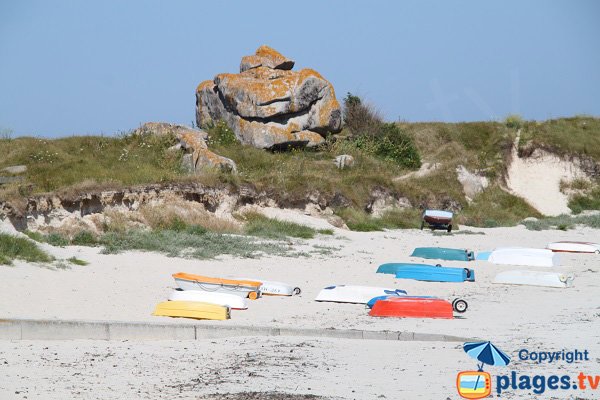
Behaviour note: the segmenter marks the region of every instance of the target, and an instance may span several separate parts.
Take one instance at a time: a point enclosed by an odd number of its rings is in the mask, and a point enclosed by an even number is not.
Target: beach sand
[[[275,257],[248,259],[189,260],[142,252],[103,255],[98,248],[74,247],[49,249],[61,258],[75,256],[91,264],[58,271],[18,262],[12,267],[0,267],[0,318],[17,318],[140,321],[286,327],[413,331],[423,333],[437,333],[490,340],[513,358],[510,368],[534,375],[573,373],[581,370],[600,375],[600,273],[600,257],[589,254],[561,254],[561,267],[547,268],[500,266],[484,262],[443,262],[443,265],[475,268],[475,283],[430,283],[396,279],[391,275],[374,273],[378,265],[385,262],[440,262],[409,257],[415,246],[454,247],[482,251],[504,246],[544,247],[548,242],[560,240],[598,241],[600,230],[582,228],[566,231],[530,231],[522,227],[486,229],[463,227],[452,235],[413,230],[360,233],[336,229],[333,236],[322,235],[302,243],[300,247],[326,246],[335,248],[332,254],[293,258]],[[457,399],[455,384],[457,371],[476,369],[476,362],[463,352],[460,343],[422,342],[398,342],[336,339],[247,337],[215,340],[136,342],[52,341],[0,341],[0,398],[58,399],[71,398],[173,398],[196,399],[211,393],[270,391],[352,399],[396,398]],[[175,284],[170,274],[180,271],[211,276],[241,276],[287,282],[303,288],[300,297],[266,297],[250,302],[248,311],[232,311],[232,320],[203,322],[150,316],[155,304],[166,299]],[[454,320],[370,318],[364,305],[314,302],[319,289],[334,284],[364,285],[403,289],[412,295],[433,295],[449,299],[462,297],[470,304],[467,312]],[[575,274],[574,287],[566,289],[496,285],[491,283],[497,272],[514,269],[549,270]],[[521,348],[544,351],[587,349],[591,355],[590,362],[542,364],[518,360],[517,353]],[[523,398],[527,391],[507,391],[502,398]],[[491,374],[507,372],[501,367],[490,367]],[[595,397],[581,391],[580,398],[600,398],[600,389]]]

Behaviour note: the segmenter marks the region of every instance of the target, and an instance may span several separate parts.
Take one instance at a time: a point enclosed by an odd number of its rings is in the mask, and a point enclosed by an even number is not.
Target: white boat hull
[[[586,253],[593,253],[600,254],[600,244],[588,242],[575,242],[563,241],[561,242],[555,242],[547,244],[547,249],[551,250],[555,252],[563,252]]]
[[[572,287],[574,276],[555,272],[533,271],[505,271],[496,275],[493,283],[498,284],[523,285],[562,288]]]
[[[364,304],[375,297],[389,295],[407,295],[402,291],[378,287],[338,285],[336,286],[330,286],[321,290],[315,299],[316,301],[331,302],[353,303]]]
[[[274,295],[287,296],[298,295],[301,293],[301,289],[299,287],[276,281],[266,281],[261,279],[249,278],[233,278],[243,280],[257,281],[262,282],[260,289],[261,294],[266,295]]]
[[[532,266],[541,267],[551,267],[560,265],[559,255],[547,249],[521,248],[500,248],[493,250],[488,258],[488,261],[495,264],[508,265]]]
[[[248,307],[245,299],[236,295],[224,293],[210,292],[195,290],[174,290],[168,297],[168,301],[190,301],[214,304],[228,307],[232,309],[247,309]]]
[[[175,281],[179,288],[185,291],[203,291],[211,293],[222,293],[234,295],[244,298],[249,297],[249,293],[255,291],[248,287],[228,285],[216,284],[201,282],[175,278]]]

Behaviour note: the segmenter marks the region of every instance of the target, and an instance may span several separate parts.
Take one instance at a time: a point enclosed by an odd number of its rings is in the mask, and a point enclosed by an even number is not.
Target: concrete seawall
[[[350,339],[447,342],[460,342],[473,341],[477,339],[434,333],[424,333],[401,331],[375,331],[344,329],[316,329],[238,326],[232,326],[209,324],[169,324],[138,322],[58,320],[8,319],[0,319],[0,340],[164,340],[195,340],[250,336],[275,336]]]

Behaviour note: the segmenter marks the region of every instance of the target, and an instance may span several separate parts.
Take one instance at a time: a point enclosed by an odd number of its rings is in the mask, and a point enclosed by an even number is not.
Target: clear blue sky
[[[364,97],[379,108],[388,120],[429,121],[462,121],[498,119],[515,112],[530,120],[582,114],[600,115],[600,1],[296,1],[164,1],[152,0],[52,1],[0,0],[0,129],[11,129],[15,135],[61,136],[75,134],[111,134],[131,129],[146,121],[164,121],[191,124],[195,114],[195,86],[221,72],[238,72],[240,57],[253,53],[260,44],[267,44],[297,61],[296,68],[312,67],[333,83],[340,101],[348,91]]]

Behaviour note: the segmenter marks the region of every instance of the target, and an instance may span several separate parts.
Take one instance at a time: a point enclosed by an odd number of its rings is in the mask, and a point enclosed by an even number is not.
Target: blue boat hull
[[[376,273],[390,274],[396,274],[398,268],[403,267],[418,267],[422,266],[437,267],[434,265],[415,263],[387,263],[380,265],[377,270]]]
[[[473,269],[461,268],[427,266],[419,266],[417,267],[398,267],[395,276],[400,279],[410,279],[422,281],[441,282],[462,282],[466,281],[475,282],[475,275]]]
[[[434,247],[423,247],[419,248],[415,248],[411,256],[423,258],[428,259],[436,259],[458,261],[470,261],[474,259],[473,252],[467,250],[461,249],[444,248]]]

